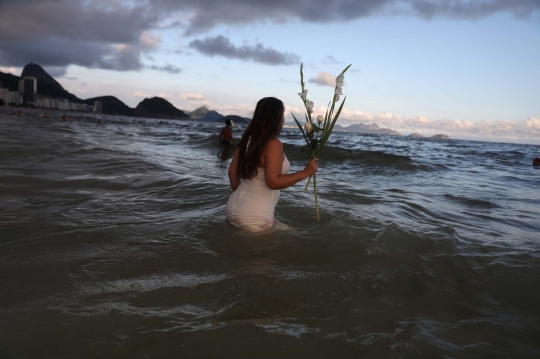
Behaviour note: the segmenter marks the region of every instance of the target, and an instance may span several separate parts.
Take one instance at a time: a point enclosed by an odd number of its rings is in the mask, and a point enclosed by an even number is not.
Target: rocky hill
[[[450,137],[446,135],[442,134],[438,134],[430,137],[431,139],[440,140],[450,140]]]
[[[223,115],[222,115],[215,111],[211,110],[204,106],[202,106],[193,111],[188,113],[190,118],[190,119],[195,120],[209,122],[213,122],[223,118]]]
[[[81,103],[83,102],[83,100],[65,90],[62,86],[39,65],[32,63],[28,63],[23,69],[21,74],[21,78],[29,76],[37,78],[37,92],[41,95],[49,96],[55,98],[63,98],[69,100],[70,102]]]
[[[102,102],[102,109],[103,113],[108,114],[117,115],[134,116],[135,109],[131,108],[117,98],[113,96],[100,96],[102,97],[97,97],[84,100],[84,104],[85,103],[92,106],[94,105],[94,101],[98,101]]]
[[[362,124],[354,124],[347,127],[342,126],[337,124],[335,125],[334,130],[338,131],[349,132],[358,132],[372,134],[384,135],[401,136],[401,134],[397,132],[387,128],[381,128],[376,124],[374,123],[370,125]]]
[[[134,116],[152,118],[183,119],[191,119],[211,122],[220,121],[224,121],[229,118],[238,123],[248,123],[250,119],[232,115],[225,117],[217,112],[209,109],[203,106],[187,114],[183,111],[175,107],[169,102],[163,98],[155,97],[141,101],[135,109],[129,107],[119,99],[113,96],[100,96],[83,100],[65,90],[60,83],[51,76],[39,64],[29,63],[24,67],[20,77],[7,73],[0,72],[0,87],[4,87],[11,91],[18,91],[18,83],[21,78],[28,76],[37,78],[37,91],[39,96],[48,96],[48,97],[65,99],[75,103],[85,103],[89,105],[94,105],[94,101],[102,101],[102,110],[104,114]]]
[[[189,116],[184,112],[174,107],[171,103],[164,99],[159,97],[154,97],[152,98],[147,98],[140,102],[135,109],[134,116],[139,117],[153,118],[174,119],[189,119]]]
[[[2,87],[6,88],[10,91],[18,91],[18,82],[20,79],[20,77],[7,73],[0,72],[0,87]]]
[[[36,64],[30,63],[24,67],[20,77],[10,74],[0,72],[0,86],[7,88],[10,91],[18,91],[18,80],[27,76],[35,77],[37,80],[37,91],[40,96],[48,96],[54,98],[60,98],[70,100],[68,101],[82,104],[83,100],[65,90],[61,85],[40,66]]]

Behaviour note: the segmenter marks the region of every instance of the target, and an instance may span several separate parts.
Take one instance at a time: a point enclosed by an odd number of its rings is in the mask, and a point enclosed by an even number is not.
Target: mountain
[[[358,132],[370,134],[386,135],[397,136],[401,136],[401,134],[397,132],[387,128],[381,128],[376,124],[374,123],[370,125],[362,124],[354,124],[347,127],[344,127],[340,125],[335,124],[334,130],[338,131],[351,132]]]
[[[32,63],[28,63],[23,69],[21,75],[21,79],[28,76],[37,78],[37,90],[38,94],[48,96],[55,98],[63,98],[75,103],[82,103],[83,101],[76,96],[72,94],[67,91],[51,76],[39,65]]]
[[[227,115],[215,121],[215,122],[226,123],[224,122],[228,119],[230,119],[234,122],[232,123],[240,123],[247,124],[252,120],[249,118],[242,117],[235,115]]]
[[[154,97],[152,98],[147,98],[140,102],[135,109],[134,116],[140,117],[153,118],[176,119],[189,119],[189,116],[184,112],[174,107],[171,103],[164,99],[159,97]]]
[[[194,120],[203,121],[208,121],[213,122],[223,118],[223,115],[222,115],[215,111],[211,110],[204,106],[202,106],[193,111],[188,113],[190,118],[190,119]]]
[[[84,100],[84,104],[85,103],[92,106],[94,105],[94,101],[98,101],[102,102],[102,112],[106,114],[118,115],[133,116],[136,109],[131,108],[117,98],[113,96],[100,96],[102,97],[97,97]]]
[[[0,87],[4,87],[8,89],[10,91],[18,91],[18,82],[20,79],[20,77],[7,73],[0,72]]]
[[[438,134],[430,137],[431,139],[440,140],[450,140],[450,137],[446,135],[442,134]]]

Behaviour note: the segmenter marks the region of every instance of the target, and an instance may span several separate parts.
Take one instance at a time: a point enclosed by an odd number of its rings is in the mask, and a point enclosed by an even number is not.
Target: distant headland
[[[38,64],[28,63],[23,69],[20,77],[7,73],[0,72],[0,106],[22,106],[69,111],[88,112],[94,112],[112,115],[183,120],[198,120],[208,122],[222,122],[231,117],[236,123],[249,123],[250,119],[231,114],[226,116],[209,110],[205,107],[201,107],[191,112],[185,111],[177,108],[167,100],[159,97],[145,98],[134,109],[128,106],[115,96],[102,96],[86,99],[81,99],[70,93]]]
[[[231,114],[225,116],[204,106],[198,108],[191,112],[179,109],[165,99],[159,97],[145,98],[134,108],[128,106],[115,96],[102,96],[86,99],[81,99],[67,91],[38,64],[30,63],[24,67],[20,77],[7,73],[0,72],[0,106],[28,106],[46,109],[54,109],[67,111],[94,112],[105,114],[149,118],[157,118],[181,120],[192,120],[204,122],[224,122],[229,119],[236,123],[249,123],[251,119]],[[370,134],[396,136],[402,136],[399,132],[386,128],[380,128],[376,123],[370,125],[364,124],[354,124],[346,127],[336,124],[334,130],[345,132],[356,132]],[[450,138],[442,133],[429,138],[439,140],[449,140]],[[407,136],[413,138],[425,138],[420,134],[414,133]],[[291,127],[297,127],[294,123],[287,123]]]

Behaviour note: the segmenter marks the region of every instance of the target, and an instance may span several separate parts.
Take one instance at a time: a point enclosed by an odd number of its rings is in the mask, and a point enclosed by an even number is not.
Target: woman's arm
[[[291,186],[301,181],[317,172],[318,168],[318,159],[312,159],[302,171],[289,174],[282,174],[282,169],[284,157],[282,142],[277,139],[271,139],[268,144],[265,155],[265,170],[266,182],[269,188],[275,190],[283,189]]]
[[[229,167],[228,174],[231,187],[234,191],[237,189],[240,184],[240,179],[238,175],[237,174],[237,170],[239,153],[239,149],[236,149],[233,159]]]

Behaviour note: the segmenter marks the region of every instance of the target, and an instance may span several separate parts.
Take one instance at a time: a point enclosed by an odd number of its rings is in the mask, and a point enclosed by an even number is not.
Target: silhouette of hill
[[[174,107],[171,103],[164,99],[159,97],[154,97],[149,99],[147,98],[140,102],[135,109],[134,116],[140,117],[153,118],[178,119],[189,119],[189,116],[184,112]]]
[[[18,91],[18,82],[20,79],[20,77],[7,73],[0,72],[0,87],[4,87],[8,89],[10,91]]]
[[[360,124],[353,124],[349,126],[345,127],[338,124],[335,125],[334,130],[342,132],[356,132],[370,134],[381,135],[402,136],[400,133],[387,128],[381,128],[376,124],[374,123],[370,125]],[[296,123],[289,122],[284,124],[294,128],[298,128],[297,127]]]
[[[436,134],[438,135],[431,136],[430,139],[441,140],[450,140],[450,137],[446,135],[442,134]]]
[[[190,119],[195,120],[208,122],[209,121],[211,122],[216,121],[224,117],[222,115],[215,111],[211,110],[204,106],[202,106],[193,111],[188,113],[190,118]]]
[[[62,86],[39,65],[32,63],[28,63],[23,69],[21,74],[21,78],[29,76],[37,78],[37,92],[41,95],[49,96],[55,98],[63,98],[75,103],[82,103],[83,100],[65,90]]]
[[[7,88],[10,91],[18,91],[18,83],[21,78],[29,76],[37,78],[37,90],[38,96],[47,96],[53,98],[67,99],[68,101],[76,103],[84,103],[93,106],[95,101],[102,101],[102,110],[103,114],[120,115],[153,118],[184,119],[192,119],[200,121],[211,122],[217,121],[222,122],[229,118],[238,123],[249,123],[250,119],[234,115],[224,116],[203,106],[187,114],[183,111],[175,107],[169,102],[163,98],[155,97],[141,101],[135,109],[129,107],[119,99],[113,96],[101,96],[83,100],[65,90],[62,85],[44,70],[40,65],[33,63],[29,63],[24,67],[20,77],[7,73],[0,72],[0,86]]]
[[[401,134],[397,132],[387,128],[381,128],[376,124],[374,123],[370,125],[362,124],[353,124],[347,127],[342,126],[337,124],[335,125],[334,130],[338,131],[351,132],[358,132],[370,134],[388,135],[397,136],[401,136]]]
[[[102,112],[106,114],[118,115],[133,116],[136,109],[131,108],[117,98],[113,96],[101,96],[99,97],[90,98],[83,101],[85,103],[92,106],[94,105],[94,101],[98,101],[102,102]]]

